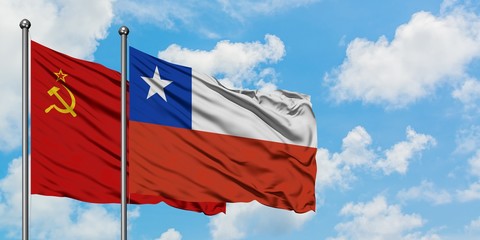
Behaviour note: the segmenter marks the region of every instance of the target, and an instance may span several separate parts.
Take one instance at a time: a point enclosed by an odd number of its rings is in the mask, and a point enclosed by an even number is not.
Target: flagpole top
[[[27,28],[28,30],[31,26],[31,24],[29,20],[28,19],[25,19],[21,20],[21,21],[19,25],[21,29]]]
[[[128,35],[129,33],[129,29],[127,28],[129,27],[124,26],[120,27],[119,31],[118,31],[120,35]]]

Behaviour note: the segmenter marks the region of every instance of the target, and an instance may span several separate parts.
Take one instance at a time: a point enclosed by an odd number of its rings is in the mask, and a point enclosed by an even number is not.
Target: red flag
[[[185,201],[205,201],[248,202],[255,200],[267,206],[303,212],[315,210],[316,142],[316,124],[309,97],[302,94],[278,90],[270,93],[241,90],[233,90],[226,88],[213,78],[193,71],[191,68],[170,63],[146,54],[130,47],[130,97],[129,148],[130,174],[129,182],[132,192],[144,194],[152,194]]]
[[[87,202],[96,203],[120,203],[120,137],[120,74],[99,64],[77,59],[55,51],[32,41],[31,46],[31,64],[32,68],[31,97],[31,193],[52,196],[68,197]],[[225,203],[209,203],[187,202],[167,199],[156,196],[147,196],[139,194],[128,194],[129,202],[139,204],[165,202],[171,206],[188,210],[203,212],[208,215],[225,212]]]

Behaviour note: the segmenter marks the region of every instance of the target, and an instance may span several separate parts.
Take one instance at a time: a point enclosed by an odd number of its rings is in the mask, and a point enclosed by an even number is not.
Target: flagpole
[[[28,139],[28,121],[29,99],[29,52],[29,29],[32,25],[28,19],[22,19],[19,25],[22,30],[22,240],[28,240],[29,236],[29,197],[30,193],[29,188],[29,178]]]
[[[122,26],[119,30],[119,34],[121,37],[121,240],[127,240],[127,180],[127,164],[126,137],[126,109],[126,91],[127,57],[127,35],[129,34],[129,30],[126,26]]]

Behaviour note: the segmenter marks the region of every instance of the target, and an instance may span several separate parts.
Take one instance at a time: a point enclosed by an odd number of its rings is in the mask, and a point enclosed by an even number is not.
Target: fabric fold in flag
[[[255,200],[265,205],[277,208],[292,210],[301,213],[315,209],[316,146],[317,141],[315,120],[309,97],[302,94],[279,90],[267,93],[247,90],[234,90],[224,87],[215,79],[207,75],[196,72],[190,68],[161,60],[130,47],[130,113],[129,130],[130,188],[132,193],[155,195],[186,201],[224,202],[249,202]]]
[[[91,203],[120,203],[120,171],[121,167],[120,158],[121,139],[120,132],[120,74],[99,64],[74,58],[50,49],[32,41],[31,46],[31,148],[31,193],[52,196],[67,197]],[[168,199],[157,195],[127,194],[129,203],[144,204],[154,204],[162,201],[174,207],[201,212],[210,215],[225,211],[225,202],[203,203]]]

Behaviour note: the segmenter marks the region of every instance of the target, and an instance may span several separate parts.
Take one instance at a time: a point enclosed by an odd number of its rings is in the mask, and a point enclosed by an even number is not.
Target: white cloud
[[[417,233],[412,233],[407,235],[402,239],[405,240],[439,240],[443,239],[442,237],[435,233],[429,233],[423,234],[419,232],[415,232]]]
[[[399,142],[388,149],[382,154],[386,156],[382,158],[380,153],[372,148],[372,138],[363,127],[357,126],[348,133],[346,137],[342,140],[342,152],[332,154],[326,149],[320,147],[317,151],[317,168],[321,170],[321,174],[317,174],[317,192],[327,187],[337,185],[343,188],[347,188],[350,182],[354,180],[355,176],[353,170],[357,168],[364,168],[372,170],[382,170],[384,174],[388,175],[395,171],[403,175],[408,171],[409,162],[416,156],[429,147],[435,145],[435,140],[432,136],[423,134],[416,133],[409,125],[406,130],[407,140]]]
[[[385,154],[387,158],[379,160],[376,164],[376,167],[382,169],[387,175],[395,171],[402,174],[405,174],[408,168],[409,162],[413,157],[415,155],[419,153],[429,147],[436,145],[436,141],[432,136],[421,134],[416,133],[411,127],[407,127],[406,133],[407,137],[407,141],[403,141],[394,145],[393,147],[387,150]]]
[[[480,200],[480,182],[476,182],[471,184],[468,189],[462,190],[458,190],[457,193],[457,197],[461,202],[465,202],[477,200]]]
[[[237,1],[233,0],[217,0],[221,5],[224,11],[234,18],[243,21],[247,17],[258,15],[266,15],[273,14],[277,12],[299,7],[311,4],[320,0],[260,0],[262,1],[256,0]]]
[[[90,240],[96,239],[100,240],[105,239],[115,239],[119,237],[120,229],[119,219],[102,206],[93,204],[83,207],[69,199],[49,199],[50,197],[33,196],[32,200],[32,218],[31,231],[34,238],[47,239],[81,239]],[[41,213],[37,212],[35,208],[42,210]],[[62,206],[64,209],[58,210],[58,206]],[[38,217],[34,217],[42,213],[45,214]]]
[[[455,152],[458,153],[468,154],[469,153],[474,152],[478,149],[480,149],[480,126],[478,125],[473,125],[468,128],[462,129],[457,132],[455,141],[457,146],[456,147]]]
[[[130,206],[126,208],[130,208],[131,209],[127,209],[127,231],[130,231],[133,227],[135,221],[134,220],[139,218],[140,216],[140,207],[138,206],[134,206],[130,205]]]
[[[322,170],[317,172],[316,186],[319,191],[329,186],[337,185],[343,188],[348,188],[349,183],[355,179],[352,170],[357,167],[367,167],[372,165],[376,155],[369,147],[372,141],[371,137],[363,127],[357,126],[348,133],[346,137],[342,141],[342,152],[330,154],[327,149],[319,148],[317,151],[317,169]]]
[[[67,198],[49,197],[36,195],[32,195],[31,200],[30,231],[32,238],[39,239],[100,239],[115,239],[119,237],[120,225],[118,217],[114,214],[110,213],[107,209],[99,205],[93,204],[79,204],[79,202]],[[19,237],[21,226],[21,157],[11,161],[6,178],[0,179],[0,222],[0,228],[5,229],[9,235],[15,238]]]
[[[479,233],[480,235],[480,217],[476,219],[471,221],[467,226],[465,226],[466,233],[467,232],[472,233],[476,232],[474,233]]]
[[[412,232],[412,230],[421,227],[425,224],[425,220],[417,214],[403,214],[399,205],[389,205],[383,196],[377,196],[372,201],[365,203],[348,203],[340,210],[340,215],[353,218],[349,221],[343,222],[336,225],[335,229],[338,233],[337,238],[329,238],[332,239],[367,239],[371,240],[380,239],[423,239],[420,233]]]
[[[331,157],[329,151],[323,148],[317,150],[316,160],[317,158],[317,169],[316,188],[318,193],[325,188],[337,185],[342,188],[347,188],[350,182],[354,180],[355,178],[349,166],[344,164],[341,158],[335,157]]]
[[[138,206],[134,206],[136,207],[132,207],[134,208],[128,211],[127,212],[127,216],[128,218],[133,220],[134,219],[136,219],[140,217],[140,207]]]
[[[466,110],[476,110],[479,102],[480,100],[480,81],[477,80],[472,78],[468,78],[465,82],[464,81],[460,88],[456,89],[452,92],[452,96],[460,101],[464,104]]]
[[[9,166],[7,176],[0,180],[0,216],[2,216],[0,219],[0,227],[20,227],[21,225],[22,192],[21,191],[22,187],[21,182],[21,169],[22,165],[21,162],[21,158],[17,158],[12,161]]]
[[[480,57],[480,17],[475,14],[458,8],[444,13],[440,16],[435,16],[427,12],[419,12],[414,14],[409,22],[398,27],[392,41],[388,41],[384,35],[374,42],[361,38],[356,38],[348,45],[346,58],[341,66],[325,76],[325,80],[331,84],[331,95],[336,101],[360,100],[366,103],[381,104],[390,108],[403,107],[429,95],[433,94],[438,86],[449,81],[455,82],[464,79],[467,74],[465,69],[473,59]]]
[[[339,156],[346,164],[352,166],[352,167],[366,165],[370,165],[374,161],[375,157],[375,153],[370,149],[368,149],[372,142],[371,136],[367,132],[363,127],[357,126],[347,134],[347,135],[342,141],[342,151]]]
[[[219,76],[224,77],[220,80],[226,85],[238,87],[242,87],[243,83],[249,84],[254,83],[262,83],[264,85],[268,82],[273,84],[276,80],[274,69],[261,69],[259,65],[279,62],[285,54],[285,47],[281,39],[274,35],[266,35],[264,44],[259,42],[235,43],[228,41],[219,41],[212,51],[192,50],[173,44],[163,51],[159,52],[158,56],[163,59],[191,67],[198,71],[214,76]],[[269,84],[269,88],[273,87]]]
[[[457,229],[454,231],[450,231],[450,233],[447,233],[443,234],[441,239],[455,240],[459,239],[464,240],[478,240],[480,235],[480,216],[479,218],[471,220],[468,224],[463,227],[463,229]]]
[[[255,201],[248,203],[241,203],[227,204],[228,214],[220,214],[211,218],[209,223],[212,239],[231,240],[245,239],[249,235],[267,234],[274,235],[278,235],[300,229],[304,224],[315,216],[315,213],[311,211],[303,214],[298,214],[292,211],[272,208],[262,205]]]
[[[115,10],[119,15],[126,16],[132,16],[142,22],[154,23],[169,30],[175,28],[178,23],[188,23],[193,21],[197,16],[194,6],[199,7],[198,5],[203,3],[200,1],[181,1],[183,2],[164,0],[145,0],[141,1],[125,0],[118,0],[115,5]]]
[[[166,231],[167,232],[162,233],[160,237],[154,240],[181,240],[182,238],[182,237],[181,233],[177,231],[173,228],[171,228]]]
[[[458,200],[462,202],[466,202],[480,200],[480,150],[477,150],[473,156],[468,160],[468,171],[474,176],[478,178],[477,182],[475,182],[471,183],[469,187],[466,189],[461,190],[457,190],[457,196]]]
[[[480,150],[477,150],[476,154],[473,156],[468,160],[470,168],[471,173],[475,176],[479,177],[480,179]]]
[[[402,201],[417,200],[422,200],[426,201],[431,202],[435,205],[438,205],[450,203],[452,199],[451,195],[445,190],[436,190],[434,184],[428,181],[424,181],[418,186],[412,187],[408,189],[403,189],[397,193],[397,198]]]
[[[440,11],[443,13],[444,13],[450,10],[455,8],[456,5],[457,7],[458,0],[443,0],[443,1],[440,7]]]
[[[5,0],[1,7],[2,29],[7,29],[13,35],[21,36],[18,24],[11,24],[19,22],[23,18],[28,18],[32,24],[30,31],[33,40],[38,41],[61,52],[80,58],[86,58],[91,59],[98,44],[98,41],[105,38],[113,18],[113,9],[112,4],[115,0],[87,0],[83,1],[69,0],[58,1],[52,0],[35,1],[21,0]],[[14,51],[20,53],[20,40],[9,46],[18,46]]]
[[[5,103],[0,105],[0,151],[7,151],[20,146],[21,116],[21,30],[18,24],[24,18],[28,18],[32,24],[30,31],[32,39],[57,50],[78,57],[91,59],[99,40],[105,38],[113,17],[112,6],[113,0],[88,0],[84,1],[68,0],[61,1],[51,0],[34,1],[22,0],[1,0],[0,5],[0,29],[2,29],[2,44],[0,44],[0,56],[9,56],[0,58],[2,77],[0,81],[0,102]]]
[[[179,1],[169,0],[117,0],[115,6],[115,12],[119,17],[121,21],[127,21],[132,17],[142,23],[154,24],[163,28],[175,31],[185,28],[200,34],[204,37],[212,39],[218,39],[222,37],[221,35],[226,34],[230,31],[236,31],[245,27],[244,23],[248,21],[251,17],[266,15],[273,15],[279,12],[287,11],[291,9],[306,6],[320,0],[258,0],[236,1],[224,0],[210,1],[188,0]],[[223,27],[221,31],[212,29]]]

